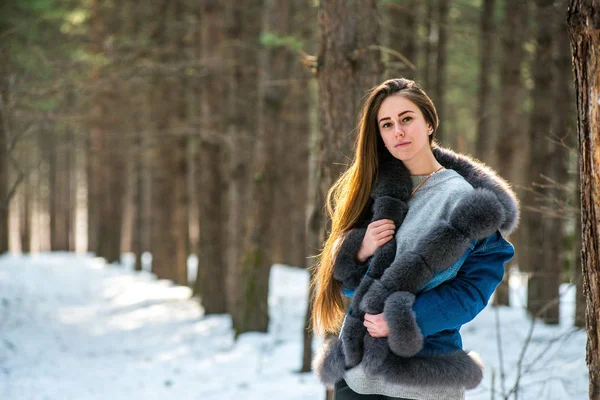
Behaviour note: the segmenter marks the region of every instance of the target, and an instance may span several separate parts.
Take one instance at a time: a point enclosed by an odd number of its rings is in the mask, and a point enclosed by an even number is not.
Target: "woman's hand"
[[[389,334],[389,327],[383,313],[374,315],[366,313],[364,319],[363,325],[367,328],[369,334],[373,337],[379,338],[380,337],[387,337]]]
[[[395,230],[395,223],[390,219],[379,219],[381,220],[374,221],[369,224],[359,251],[357,255],[358,262],[364,263],[369,257],[373,255],[376,249],[389,241],[393,238]]]

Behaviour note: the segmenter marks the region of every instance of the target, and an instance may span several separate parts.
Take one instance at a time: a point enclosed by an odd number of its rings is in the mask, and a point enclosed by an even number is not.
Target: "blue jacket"
[[[473,319],[481,311],[486,307],[489,299],[503,278],[504,272],[504,264],[512,259],[515,253],[513,245],[502,236],[498,230],[484,239],[473,241],[460,259],[453,264],[450,268],[438,273],[417,292],[412,308],[415,314],[417,323],[424,337],[424,346],[417,355],[447,353],[462,348],[462,341],[459,331],[462,326]],[[344,296],[350,297],[354,296],[354,290],[343,288]]]

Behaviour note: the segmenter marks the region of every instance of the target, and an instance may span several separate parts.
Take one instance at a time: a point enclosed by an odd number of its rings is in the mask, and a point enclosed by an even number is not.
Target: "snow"
[[[124,254],[122,264],[106,265],[102,259],[71,253],[43,253],[29,256],[7,255],[0,257],[0,399],[86,399],[236,399],[324,399],[324,389],[312,373],[298,373],[301,363],[303,322],[306,305],[308,278],[306,271],[282,265],[272,266],[269,302],[271,316],[269,332],[265,334],[253,332],[241,335],[235,342],[229,315],[203,316],[202,306],[190,296],[190,290],[156,278],[148,271],[149,255],[144,258],[144,272],[131,271],[132,258]],[[546,326],[536,322],[521,368],[525,372],[519,382],[518,399],[587,399],[588,376],[585,361],[586,332],[572,328],[574,308],[574,287],[563,284],[562,289],[560,326]],[[523,308],[526,284],[522,275],[514,274],[511,283],[511,307],[487,308],[462,330],[464,348],[479,352],[486,364],[484,381],[477,389],[467,392],[467,400],[502,399],[496,328],[497,317],[501,331],[506,393],[514,386],[517,374],[517,364],[531,324]],[[198,259],[190,258],[190,270],[195,270]],[[495,397],[491,396],[492,385],[496,389]],[[322,343],[316,337],[314,345]]]

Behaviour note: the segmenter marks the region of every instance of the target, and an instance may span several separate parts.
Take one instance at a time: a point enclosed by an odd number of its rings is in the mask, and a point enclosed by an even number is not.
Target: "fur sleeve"
[[[368,262],[361,263],[356,257],[361,245],[366,232],[366,228],[355,228],[350,231],[342,238],[337,241],[342,241],[334,261],[333,275],[335,279],[341,283],[346,288],[356,288],[359,284],[368,269]]]

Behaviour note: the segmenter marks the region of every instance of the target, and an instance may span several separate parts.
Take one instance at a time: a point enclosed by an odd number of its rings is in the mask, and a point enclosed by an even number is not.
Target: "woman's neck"
[[[442,165],[436,160],[431,151],[427,151],[420,157],[416,157],[410,160],[402,161],[407,168],[412,176],[417,176],[428,175],[439,169]]]

